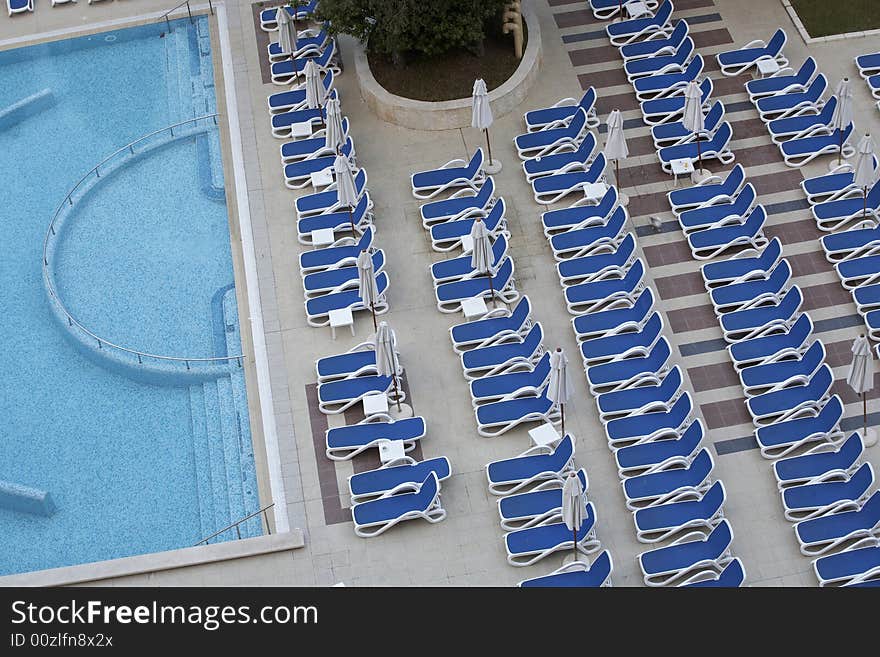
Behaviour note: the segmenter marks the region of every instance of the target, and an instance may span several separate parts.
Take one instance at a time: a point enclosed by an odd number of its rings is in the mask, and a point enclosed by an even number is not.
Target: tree
[[[414,52],[432,56],[441,54],[451,49],[468,48],[481,53],[488,20],[498,15],[508,0],[321,0],[317,13],[319,19],[330,21],[330,32],[349,34],[364,42],[369,52],[390,55],[399,63],[406,53]]]

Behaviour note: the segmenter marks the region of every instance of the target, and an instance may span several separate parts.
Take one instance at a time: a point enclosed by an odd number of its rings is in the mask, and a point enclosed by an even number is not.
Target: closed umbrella
[[[395,333],[388,325],[386,321],[382,321],[379,325],[375,338],[376,364],[377,374],[380,376],[388,376],[392,377],[395,396],[397,403],[398,411],[402,410],[400,400],[400,396],[397,379],[399,368],[399,364],[397,356],[397,342]]]
[[[319,69],[312,58],[307,60],[304,68],[305,76],[306,105],[310,109],[315,109],[319,110],[319,117],[321,128],[324,124],[322,112],[323,108],[323,86]]]
[[[857,146],[857,153],[854,168],[854,185],[863,189],[863,218],[866,218],[867,194],[868,187],[871,187],[877,180],[878,176],[878,172],[875,168],[875,161],[874,144],[870,134],[866,134],[859,142]]]
[[[492,249],[492,245],[489,238],[489,233],[484,222],[478,217],[474,222],[470,233],[470,237],[473,243],[473,248],[471,256],[471,265],[475,272],[487,275],[489,283],[490,293],[493,303],[495,307],[495,297],[493,283],[494,270],[493,265],[494,255]]]
[[[338,202],[342,205],[347,206],[352,232],[356,233],[352,212],[358,201],[354,178],[348,158],[343,155],[337,155],[334,161],[333,169],[336,181]]]
[[[327,124],[325,142],[326,146],[332,148],[338,155],[345,140],[342,124],[341,111],[340,104],[338,98],[331,98],[327,101],[326,108]]]
[[[831,118],[831,129],[839,131],[839,153],[837,163],[837,167],[842,163],[843,140],[843,132],[853,119],[853,109],[852,102],[853,94],[848,76],[844,77],[839,83],[835,91],[835,95],[837,98],[837,104]]]
[[[623,129],[623,119],[619,109],[614,109],[609,115],[607,122],[607,130],[605,147],[604,152],[606,158],[614,160],[615,164],[615,182],[618,188],[619,198],[620,204],[626,206],[628,199],[625,194],[620,193],[619,164],[619,160],[624,159],[628,156],[628,148]]]
[[[561,412],[562,430],[563,435],[565,434],[564,415],[564,406],[571,397],[572,386],[568,370],[567,371],[568,360],[562,348],[558,347],[550,356],[550,371],[548,384],[546,394],[547,399],[554,403],[559,404]]]
[[[289,13],[283,5],[276,10],[276,20],[278,27],[278,41],[280,48],[281,54],[292,54],[297,48],[295,19],[294,21]]]
[[[370,308],[374,326],[374,331],[378,328],[376,323],[375,310],[375,303],[378,296],[378,289],[376,283],[372,255],[365,249],[360,252],[355,263],[358,269],[358,281],[359,295],[364,305]]]
[[[562,495],[562,519],[566,526],[573,533],[573,554],[574,560],[577,560],[577,533],[584,521],[585,511],[585,505],[583,499],[584,491],[579,478],[576,472],[571,471],[566,478],[563,486]]]
[[[863,403],[863,436],[867,437],[866,393],[873,388],[874,368],[871,347],[865,335],[861,335],[853,341],[851,349],[853,355],[847,379],[847,383],[855,392],[861,396]]]
[[[489,134],[489,128],[493,122],[493,117],[489,101],[487,88],[484,80],[480,78],[474,82],[472,93],[472,127],[484,132],[486,137],[488,156],[489,161],[485,168],[488,173],[497,173],[501,168],[501,162],[493,162]]]
[[[685,90],[685,98],[682,123],[685,128],[690,132],[695,135],[697,147],[698,161],[698,169],[694,173],[695,183],[711,173],[704,170],[702,164],[702,158],[700,138],[705,129],[704,124],[704,117],[702,107],[702,96],[699,84],[696,80],[692,80],[687,86]]]

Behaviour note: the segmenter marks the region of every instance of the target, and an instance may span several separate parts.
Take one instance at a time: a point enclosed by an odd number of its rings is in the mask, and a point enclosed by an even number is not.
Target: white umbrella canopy
[[[550,401],[560,405],[562,416],[562,432],[565,433],[564,416],[564,406],[570,399],[572,392],[572,385],[568,368],[568,360],[563,349],[560,346],[550,355],[550,371],[547,389],[546,390],[546,396]]]
[[[397,341],[395,333],[385,320],[379,323],[375,338],[376,364],[377,374],[380,376],[386,376],[393,377],[393,383],[398,406],[398,410],[400,410],[400,397],[398,387],[397,376],[399,369],[399,362],[397,356]]]
[[[607,131],[604,152],[606,158],[615,161],[615,183],[620,193],[619,165],[619,161],[628,157],[628,148],[624,134],[623,117],[618,109],[614,109],[609,115],[607,121]],[[626,205],[625,199],[625,195],[619,194],[620,201],[622,205]]]
[[[318,109],[322,107],[323,95],[322,83],[319,69],[312,58],[308,58],[304,68],[305,78],[306,104],[309,109]]]
[[[583,499],[584,491],[577,473],[572,471],[567,476],[564,483],[562,493],[562,519],[568,530],[572,532],[574,556],[575,560],[577,559],[577,533],[584,521],[585,511]]]
[[[494,173],[500,170],[500,163],[493,163],[489,135],[489,130],[494,120],[489,101],[487,87],[483,79],[479,77],[474,83],[472,91],[472,127],[485,133],[487,143],[488,159],[488,172]]]
[[[853,119],[853,93],[849,78],[844,76],[838,84],[835,90],[835,95],[837,98],[837,103],[831,119],[831,129],[840,131],[839,146],[839,152],[837,162],[837,166],[842,162],[843,139],[843,132]]]
[[[863,190],[863,218],[867,216],[867,188],[873,186],[878,178],[878,171],[875,167],[875,159],[874,144],[870,134],[866,134],[859,142],[857,146],[857,153],[854,168],[854,184]]]
[[[332,98],[327,101],[326,108],[327,124],[325,142],[327,147],[333,148],[334,151],[338,153],[345,140],[342,124],[341,108],[338,98]]]
[[[471,256],[471,265],[477,273],[487,275],[489,280],[490,292],[494,305],[494,292],[493,283],[494,269],[493,264],[494,256],[488,230],[485,223],[481,218],[477,218],[474,222],[471,229],[470,234],[473,245]]]
[[[357,205],[359,200],[357,194],[354,178],[350,163],[347,157],[343,155],[337,155],[334,160],[333,169],[336,182],[338,202],[342,205],[348,207],[352,233],[356,233],[352,215],[352,209]]]
[[[847,378],[847,383],[855,392],[861,396],[863,403],[863,436],[868,440],[866,393],[873,389],[874,368],[872,350],[870,344],[864,335],[861,335],[854,340],[851,349],[853,355]],[[872,435],[870,444],[873,444],[874,437]]]
[[[296,37],[295,24],[285,6],[281,6],[276,11],[276,20],[278,27],[278,41],[282,54],[292,54],[296,49]]]
[[[684,127],[696,136],[699,175],[703,177],[702,157],[701,153],[700,138],[705,129],[704,122],[704,117],[702,107],[702,96],[699,84],[696,80],[692,80],[687,85],[684,96],[685,98],[683,113],[682,123]]]
[[[374,330],[377,330],[374,307],[378,296],[378,290],[375,278],[372,256],[367,250],[362,250],[357,257],[356,264],[358,271],[358,291],[363,304],[371,310],[374,326]]]

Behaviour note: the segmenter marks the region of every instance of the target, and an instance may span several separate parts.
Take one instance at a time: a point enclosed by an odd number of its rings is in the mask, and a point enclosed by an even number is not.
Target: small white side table
[[[317,191],[332,184],[334,180],[332,169],[328,167],[320,171],[310,174],[310,178],[313,188]]]
[[[646,4],[640,0],[635,0],[628,2],[624,5],[629,18],[637,18],[650,15],[651,13]]]
[[[462,250],[462,254],[466,254],[472,252],[473,248],[473,240],[469,234],[468,235],[464,235],[461,239]]]
[[[379,456],[380,460],[383,465],[393,461],[405,458],[405,450],[403,441],[397,440],[382,440],[378,442]]]
[[[608,189],[606,184],[602,182],[597,182],[595,183],[585,183],[583,186],[584,195],[587,200],[593,203],[597,202],[603,198]]]
[[[322,248],[333,244],[335,240],[335,234],[333,228],[322,228],[311,231],[312,244],[314,248]]]
[[[685,174],[692,174],[694,171],[693,161],[689,158],[683,158],[679,159],[673,159],[670,164],[675,178],[675,186],[678,186],[678,176]]]
[[[770,58],[766,58],[757,60],[756,66],[761,78],[765,78],[773,75],[779,71],[780,69],[778,62],[774,59]]]
[[[461,308],[464,315],[468,321],[486,314],[488,310],[485,301],[483,297],[472,297],[463,300],[461,304]]]
[[[547,447],[555,445],[561,438],[561,437],[552,424],[545,423],[528,431],[530,438],[535,446],[540,446]]]
[[[349,326],[353,337],[355,334],[353,316],[350,306],[345,308],[330,310],[328,314],[330,323],[332,338],[336,340],[336,328]]]
[[[369,417],[380,413],[384,414],[388,414],[388,399],[386,393],[375,393],[366,395],[362,399],[363,409],[365,416]]]
[[[304,138],[309,137],[313,134],[311,121],[293,123],[290,127],[290,133],[293,138]]]

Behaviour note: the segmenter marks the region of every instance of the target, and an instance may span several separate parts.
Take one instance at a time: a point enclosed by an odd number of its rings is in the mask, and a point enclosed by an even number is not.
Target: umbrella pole
[[[698,175],[702,176],[702,172],[703,168],[702,161],[701,147],[700,136],[697,132],[696,140],[698,155],[698,165],[700,173]]]
[[[573,529],[573,561],[577,561],[578,560],[577,549],[577,529]]]
[[[866,214],[867,192],[867,187],[863,187],[863,219],[866,219]]]
[[[564,404],[560,404],[561,416],[561,427],[563,438],[565,435],[565,421],[564,408]]]
[[[487,146],[489,161],[489,165],[492,166],[492,157],[490,141],[489,136],[488,128],[484,130],[486,138]]]
[[[493,308],[497,308],[497,303],[495,297],[493,282],[493,277],[490,271],[488,275],[489,284],[491,297],[493,305]]]
[[[838,165],[840,165],[842,161],[843,134],[843,130],[839,129],[839,146]]]
[[[620,190],[619,169],[619,160],[615,158],[615,183],[618,189],[618,193]]]
[[[402,411],[401,407],[400,394],[398,384],[396,370],[392,375],[395,396],[396,398],[398,411]],[[396,357],[395,359],[395,365],[396,363]],[[374,319],[375,322],[375,316]]]
[[[867,437],[867,423],[866,400],[866,393],[862,391],[863,411],[863,437]]]
[[[355,226],[353,222],[352,207],[348,205],[348,211],[350,222],[351,228],[353,235],[353,237],[356,237],[357,233],[356,234]]]

